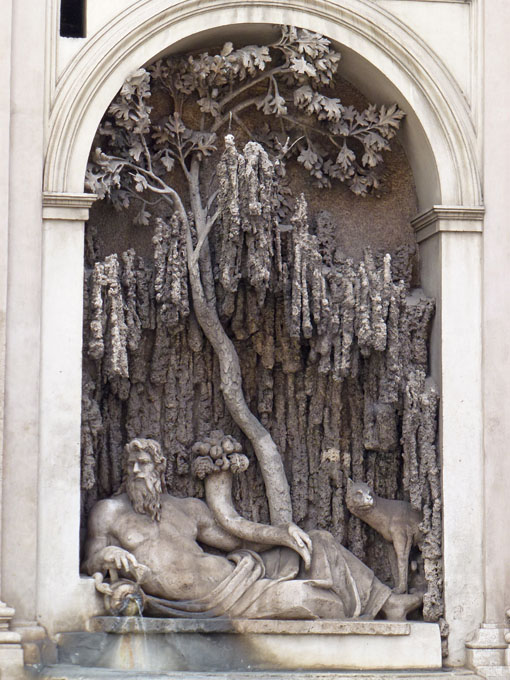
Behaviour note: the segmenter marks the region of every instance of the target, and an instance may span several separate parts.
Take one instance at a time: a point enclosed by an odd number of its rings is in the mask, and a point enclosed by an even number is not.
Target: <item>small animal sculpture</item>
[[[409,554],[412,546],[417,545],[420,549],[422,536],[419,527],[422,517],[421,513],[413,508],[410,503],[404,501],[384,499],[376,495],[367,484],[348,479],[346,499],[346,504],[350,512],[361,519],[377,531],[393,546],[394,553],[390,545],[389,556],[395,585],[394,592],[400,594],[407,592],[408,584]]]

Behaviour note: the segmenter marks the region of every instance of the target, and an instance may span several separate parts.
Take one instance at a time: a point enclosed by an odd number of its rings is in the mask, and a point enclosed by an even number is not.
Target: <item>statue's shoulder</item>
[[[184,512],[194,514],[197,512],[201,514],[205,512],[210,512],[210,511],[205,501],[194,497],[179,497],[169,494],[165,494],[162,498],[162,502],[178,508]]]
[[[119,515],[126,511],[130,506],[126,494],[121,494],[121,495],[108,498],[96,502],[91,511],[90,516],[90,522],[96,524],[109,524],[116,521],[119,517]]]

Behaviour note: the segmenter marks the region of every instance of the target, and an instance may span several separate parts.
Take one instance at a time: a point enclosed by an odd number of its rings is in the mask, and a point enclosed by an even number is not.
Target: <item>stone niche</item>
[[[438,395],[429,371],[429,335],[436,302],[421,291],[419,254],[411,221],[418,211],[413,175],[396,130],[405,128],[405,107],[391,101],[374,104],[343,77],[336,46],[310,32],[275,27],[238,44],[204,39],[183,54],[176,48],[134,74],[111,105],[98,129],[89,161],[88,188],[103,198],[92,207],[85,234],[84,324],[81,488],[82,544],[93,504],[118,492],[123,480],[123,448],[136,437],[158,440],[166,459],[165,484],[173,496],[204,498],[204,483],[193,474],[194,444],[218,430],[233,435],[250,461],[249,469],[234,478],[232,499],[240,516],[265,525],[291,518],[306,531],[325,529],[390,587],[397,585],[389,542],[347,505],[349,479],[367,484],[377,497],[408,502],[421,518],[421,549],[410,548],[409,590],[424,597],[409,623],[364,623],[315,623],[315,634],[335,641],[366,634],[384,651],[367,660],[367,668],[381,668],[390,647],[405,666],[438,667],[439,627],[423,628],[423,621],[440,624],[446,642],[443,604],[441,490],[437,434]],[[207,338],[190,279],[189,245],[203,253],[198,263],[202,285],[239,362],[245,404],[275,443],[289,488],[288,503],[263,467],[252,438],[239,426],[223,396],[222,371],[217,351]],[[193,628],[194,634],[262,636],[280,635],[306,645],[307,624],[300,622],[297,630],[265,630],[258,621],[230,630]],[[119,628],[106,618],[91,624],[94,636],[135,635],[146,628]],[[166,622],[151,634],[189,635],[191,629]],[[404,653],[404,638],[410,648],[427,650],[416,664]],[[345,661],[309,668],[362,667],[362,662]],[[60,647],[78,649],[82,643],[67,635]]]

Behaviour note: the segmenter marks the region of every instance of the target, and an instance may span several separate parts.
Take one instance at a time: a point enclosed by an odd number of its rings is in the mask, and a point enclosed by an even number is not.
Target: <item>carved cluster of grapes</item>
[[[247,456],[242,453],[242,445],[230,435],[225,435],[222,430],[214,430],[210,434],[194,444],[192,448],[192,453],[196,455],[193,465],[193,472],[196,477],[203,479],[211,473],[230,470],[233,474],[243,472],[249,467],[249,461]]]

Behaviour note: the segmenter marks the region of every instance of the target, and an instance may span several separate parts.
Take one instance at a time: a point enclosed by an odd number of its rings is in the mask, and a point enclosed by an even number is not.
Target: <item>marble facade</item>
[[[0,106],[0,128],[5,150],[0,165],[0,423],[1,599],[7,604],[5,618],[11,631],[0,632],[0,669],[20,667],[22,640],[27,664],[39,661],[41,641],[58,633],[83,629],[90,616],[102,610],[92,580],[79,574],[80,456],[83,230],[94,197],[83,193],[85,166],[95,130],[109,102],[129,74],[173,44],[199,46],[201,31],[216,31],[223,39],[236,24],[250,36],[261,23],[290,23],[321,32],[342,46],[342,74],[357,87],[380,99],[405,103],[408,116],[402,139],[415,179],[420,212],[413,221],[420,248],[422,287],[439,302],[432,338],[432,372],[441,392],[440,437],[443,465],[445,601],[450,634],[446,666],[465,666],[468,662],[488,678],[497,672],[509,676],[506,609],[510,606],[510,569],[507,555],[510,464],[504,452],[510,433],[510,421],[505,412],[510,399],[509,311],[507,256],[510,252],[506,199],[510,178],[506,154],[510,152],[510,130],[505,122],[510,100],[508,80],[510,7],[505,0],[253,0],[233,3],[226,0],[112,0],[108,3],[87,0],[87,38],[59,37],[59,1],[6,0],[0,52],[3,96]]]

